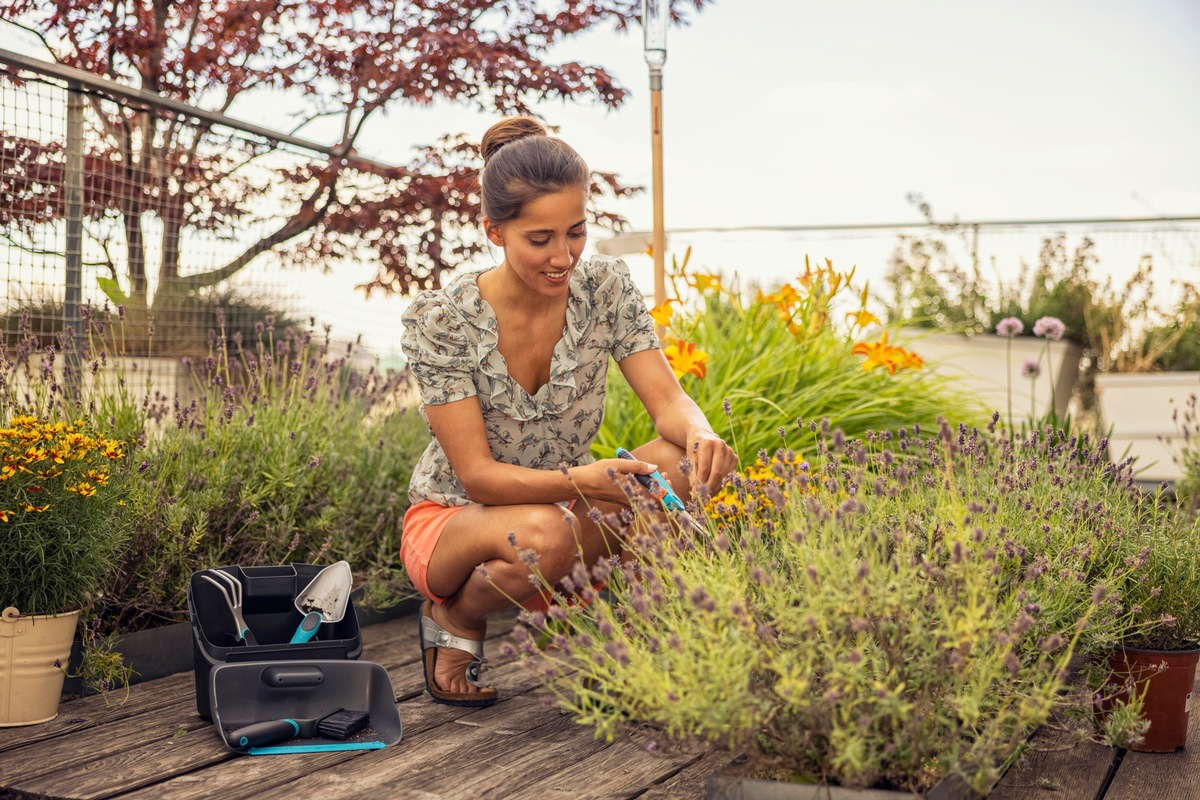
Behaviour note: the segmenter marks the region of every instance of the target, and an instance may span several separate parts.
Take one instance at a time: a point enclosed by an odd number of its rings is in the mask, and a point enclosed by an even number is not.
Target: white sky
[[[669,33],[664,95],[666,225],[670,228],[899,222],[919,219],[906,194],[921,192],[940,217],[969,220],[1200,215],[1200,3],[1195,0],[927,0],[904,2],[893,0],[723,0]],[[621,110],[547,102],[538,111],[597,169],[617,172],[625,182],[650,186],[649,94],[640,29],[623,35],[598,29],[561,46],[553,57],[603,65],[632,93]],[[369,129],[358,150],[385,162],[406,163],[413,147],[454,131],[478,138],[496,117],[442,104],[426,109],[396,108]],[[814,246],[764,235],[704,239],[679,235],[672,244],[697,243],[696,259],[718,268],[787,277]],[[352,279],[342,272],[320,290],[321,307],[337,329],[357,325],[381,331],[374,346],[386,353],[396,341],[395,303],[367,307],[347,287],[372,272],[368,267]],[[871,242],[835,241],[810,254],[860,264],[860,275],[878,276],[894,237]],[[231,115],[280,130],[292,127],[285,117],[258,103],[232,109]],[[650,228],[652,199],[646,195],[613,205],[638,229]],[[1200,241],[1181,244],[1190,257],[1171,256],[1179,276],[1200,279]],[[19,38],[0,27],[0,46],[29,51]],[[648,259],[634,256],[629,261],[648,289]],[[322,131],[314,126],[301,134],[322,142]]]

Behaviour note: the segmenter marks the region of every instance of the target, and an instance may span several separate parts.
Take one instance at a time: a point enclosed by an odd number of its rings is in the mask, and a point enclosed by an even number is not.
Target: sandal
[[[431,614],[432,602],[427,600],[421,608],[419,633],[426,690],[434,702],[455,706],[477,707],[490,706],[498,701],[498,693],[495,688],[485,687],[480,678],[481,669],[486,660],[483,655],[483,642],[453,635],[433,620]],[[478,692],[446,692],[436,685],[435,676],[438,650],[445,648],[460,649],[476,657],[467,667],[466,674],[468,682],[483,689]]]

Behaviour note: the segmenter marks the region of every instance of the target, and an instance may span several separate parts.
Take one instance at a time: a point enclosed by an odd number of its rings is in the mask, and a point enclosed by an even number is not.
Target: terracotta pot
[[[1129,749],[1141,752],[1172,752],[1186,744],[1190,707],[1200,649],[1177,651],[1126,649],[1114,651],[1109,658],[1110,684],[1121,685],[1130,677],[1134,680],[1133,691],[1143,696],[1143,717],[1151,724],[1143,742]],[[1117,695],[1113,700],[1122,700],[1128,696],[1128,690]]]
[[[0,727],[27,725],[49,721],[56,716],[65,676],[64,668],[68,662],[80,612],[76,610],[57,615],[22,615],[14,606],[4,609],[0,622]]]

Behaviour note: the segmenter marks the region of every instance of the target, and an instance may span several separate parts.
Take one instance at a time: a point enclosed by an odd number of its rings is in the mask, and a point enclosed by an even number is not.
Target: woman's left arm
[[[635,353],[618,362],[621,371],[652,419],[659,436],[683,448],[693,465],[695,475],[712,492],[716,492],[729,474],[737,469],[738,459],[735,453],[713,429],[703,412],[683,389],[661,350],[656,348]]]

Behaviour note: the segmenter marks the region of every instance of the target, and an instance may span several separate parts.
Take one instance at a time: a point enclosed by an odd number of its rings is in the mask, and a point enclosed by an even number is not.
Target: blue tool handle
[[[305,616],[296,630],[290,642],[291,644],[308,642],[314,637],[322,622],[321,613],[316,611],[309,611]]]
[[[287,741],[300,734],[300,725],[293,719],[281,719],[271,721],[256,723],[237,729],[229,734],[228,741],[235,747],[254,747]]]
[[[666,508],[675,511],[685,511],[685,505],[657,470],[647,475],[635,472],[634,477],[652,494],[660,499]],[[626,449],[619,447],[615,450],[617,457],[628,460],[639,460]]]
[[[384,741],[375,740],[369,741],[300,745],[285,745],[269,747],[253,747],[248,750],[249,755],[291,754],[300,753],[314,753],[344,751],[385,749],[386,745]]]

